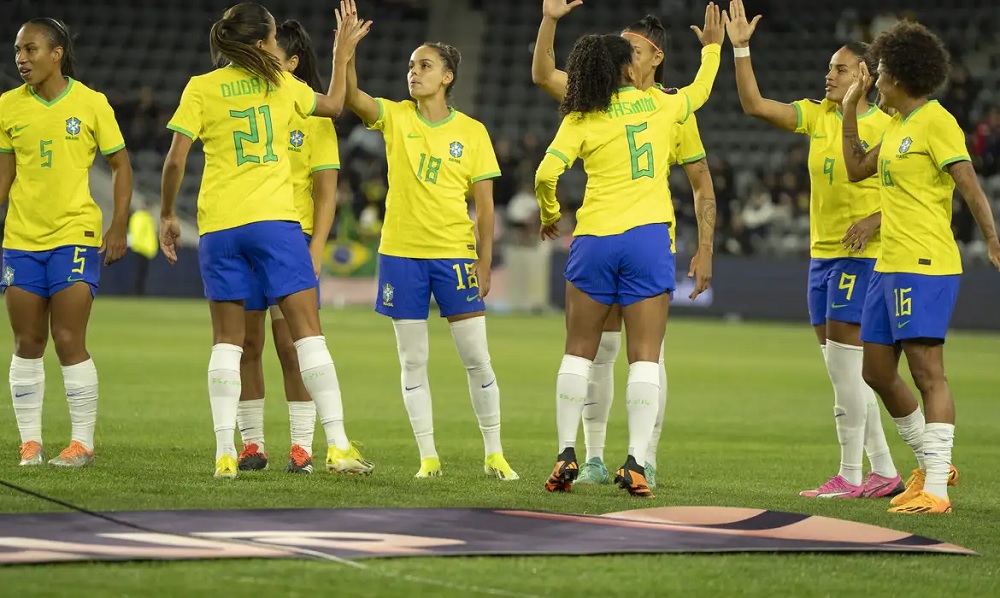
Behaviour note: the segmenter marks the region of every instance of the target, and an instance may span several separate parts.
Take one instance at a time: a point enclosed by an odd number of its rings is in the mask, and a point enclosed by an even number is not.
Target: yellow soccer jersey
[[[559,220],[561,210],[555,195],[557,178],[579,158],[583,159],[588,178],[583,204],[576,214],[577,224],[574,235],[611,236],[645,224],[674,222],[674,215],[667,177],[677,149],[678,125],[687,121],[692,113],[707,101],[719,67],[719,45],[713,44],[703,48],[701,66],[693,84],[671,95],[653,87],[641,92],[633,87],[623,87],[612,98],[607,112],[571,113],[564,118],[536,173],[535,189],[541,210],[541,220],[545,225]]]
[[[324,170],[340,169],[340,161],[337,136],[333,121],[327,118],[313,116],[305,118],[296,115],[289,134],[288,149],[290,158],[295,206],[304,232],[311,235],[314,227],[313,173]]]
[[[266,93],[267,84],[244,69],[231,65],[191,79],[185,88],[178,107],[166,128],[204,143],[205,165],[198,198],[198,221],[199,235],[262,221],[300,221],[293,199],[290,162],[286,151],[294,116],[310,116],[316,105],[315,91],[289,73],[285,73],[281,86]]]
[[[44,251],[67,245],[99,247],[102,241],[102,213],[90,194],[88,175],[98,149],[107,156],[124,148],[124,141],[112,109],[105,95],[69,78],[65,91],[51,102],[42,101],[27,84],[0,95],[0,152],[14,153],[16,162],[16,175],[10,193],[10,204],[5,225],[3,248],[29,251]]]
[[[882,188],[882,250],[876,264],[876,271],[942,275],[953,275],[962,273],[961,257],[951,228],[954,181],[946,168],[953,163],[970,160],[966,145],[965,135],[952,115],[936,101],[930,101],[914,111],[904,120],[898,114],[892,118],[883,138],[879,158],[878,175]]]
[[[810,178],[810,254],[812,258],[829,258],[852,257],[874,258],[878,256],[880,241],[878,234],[872,238],[863,252],[851,254],[840,242],[853,222],[880,211],[880,187],[876,176],[853,184],[849,180],[843,160],[842,135],[842,115],[837,104],[825,99],[821,101],[804,99],[792,103],[799,115],[795,132],[810,136],[808,167]],[[873,104],[868,111],[858,116],[859,136],[865,148],[877,145],[891,118]]]
[[[707,154],[700,135],[696,116],[693,112],[686,122],[682,123],[677,126],[675,147],[670,159],[670,165],[684,165],[689,164],[705,158]],[[665,88],[657,83],[657,88],[670,95],[678,93],[677,88]]]
[[[385,255],[409,258],[435,259],[452,258],[477,258],[474,225],[468,214],[467,197],[476,182],[497,177],[501,174],[488,132],[483,124],[460,112],[452,110],[450,116],[437,123],[430,123],[421,115],[413,101],[395,102],[379,98],[380,115],[370,128],[381,131],[385,139],[388,168],[388,189],[385,220],[382,230],[379,252]]]

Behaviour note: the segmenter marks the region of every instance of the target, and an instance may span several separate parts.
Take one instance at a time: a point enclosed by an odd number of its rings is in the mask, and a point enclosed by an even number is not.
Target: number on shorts
[[[835,160],[832,158],[825,158],[823,168],[823,173],[828,175],[828,182],[831,186],[833,183],[833,179]]]
[[[79,265],[72,269],[71,273],[83,275],[85,268],[85,256],[86,248],[82,247],[76,247],[74,250],[74,254],[73,263]]]
[[[478,288],[478,279],[476,275],[472,273],[473,263],[466,263],[464,266],[464,282],[463,279],[463,264],[454,264],[452,268],[455,271],[458,283],[455,290],[464,290],[468,288]]]
[[[881,179],[883,187],[893,187],[894,185],[889,169],[890,160],[886,159],[881,160],[882,170],[882,175]]]
[[[909,316],[912,314],[912,310],[911,299],[909,295],[913,288],[898,288],[894,289],[895,305],[896,317]]]
[[[847,302],[851,300],[856,280],[856,275],[847,274],[842,272],[838,287],[841,290],[847,290],[846,297]]]
[[[52,140],[41,140],[39,143],[40,155],[43,160],[40,167],[47,168],[51,168],[52,164],[52,150],[47,148],[52,144]]]
[[[638,125],[626,125],[626,131],[630,154],[631,162],[632,179],[634,180],[645,177],[650,178],[654,178],[654,166],[652,150],[652,145],[648,142],[637,147],[635,137],[635,133],[640,133],[646,130],[648,125],[645,122]],[[640,162],[645,156],[645,167],[640,168]]]
[[[278,158],[273,149],[273,130],[269,106],[265,105],[256,108],[252,107],[242,111],[230,110],[231,118],[246,119],[249,124],[249,132],[235,130],[233,134],[238,166],[248,163],[258,164],[262,162],[276,162]],[[263,117],[265,133],[265,153],[262,160],[258,155],[247,154],[244,148],[244,143],[256,144],[260,142],[257,119],[257,111]]]
[[[438,173],[442,163],[442,159],[428,155],[421,153],[417,174],[418,179],[422,179],[426,182],[436,184],[438,179]],[[423,171],[426,163],[426,172]]]

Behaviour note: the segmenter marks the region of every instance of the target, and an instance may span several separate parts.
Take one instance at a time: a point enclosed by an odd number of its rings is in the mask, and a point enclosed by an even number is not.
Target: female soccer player
[[[726,26],[734,48],[738,94],[745,113],[783,129],[810,136],[809,167],[811,186],[810,215],[811,264],[808,285],[808,309],[834,390],[834,419],[841,448],[840,471],[819,487],[799,492],[803,497],[876,498],[898,493],[902,488],[882,427],[878,402],[863,380],[860,326],[863,305],[880,243],[875,237],[859,253],[843,242],[847,229],[880,210],[878,182],[873,178],[851,184],[840,156],[840,123],[845,95],[864,60],[866,46],[851,42],[833,53],[826,76],[826,94],[823,100],[801,100],[788,104],[761,97],[750,61],[749,42],[760,16],[748,23],[742,0],[732,0]],[[868,144],[877,143],[891,118],[867,100],[856,107],[862,138]],[[866,451],[872,467],[866,479],[862,477],[862,452]],[[858,225],[871,225],[871,219]]]
[[[541,210],[542,238],[557,238],[560,208],[554,192],[558,178],[580,156],[584,161],[588,182],[567,265],[567,345],[557,379],[557,423],[560,451],[555,468],[545,486],[548,491],[568,491],[579,473],[574,446],[583,408],[588,396],[588,380],[599,345],[602,327],[612,304],[621,304],[627,336],[630,370],[626,395],[630,438],[628,456],[614,480],[632,495],[651,497],[643,466],[636,460],[645,456],[656,419],[660,378],[657,361],[666,323],[670,292],[674,287],[674,260],[670,232],[671,202],[667,178],[677,127],[707,101],[719,66],[720,45],[724,34],[718,7],[711,2],[706,9],[705,32],[697,31],[703,44],[702,65],[694,82],[681,93],[670,95],[654,89],[639,91],[633,85],[638,78],[632,61],[633,49],[628,40],[619,36],[588,35],[579,40],[568,58],[567,92],[559,110],[565,117],[537,172],[535,186]]]
[[[449,95],[457,79],[461,56],[456,48],[442,43],[424,43],[411,54],[407,76],[411,100],[395,102],[383,98],[375,99],[358,89],[354,60],[349,67],[346,105],[371,128],[382,132],[385,137],[389,186],[378,261],[380,291],[374,310],[393,319],[400,365],[403,398],[422,460],[416,477],[423,478],[442,475],[441,463],[434,444],[431,394],[427,375],[429,303],[432,293],[442,314],[448,320],[458,353],[467,371],[470,394],[485,444],[484,472],[505,481],[519,478],[503,455],[500,437],[500,393],[488,350],[484,299],[489,292],[493,237],[493,179],[501,175],[486,127],[448,105]],[[475,200],[478,241],[468,211],[466,198],[471,192]],[[356,12],[353,0],[343,4],[350,19]]]
[[[246,312],[246,334],[241,362],[242,391],[237,416],[237,422],[244,445],[237,461],[241,470],[259,470],[267,467],[263,428],[264,390],[262,358],[265,335],[266,310],[270,308],[275,346],[282,369],[291,429],[291,449],[286,470],[291,473],[312,473],[312,445],[316,414],[315,407],[302,381],[295,349],[289,328],[274,298],[265,297],[263,287],[255,275],[252,279],[251,295],[244,304]],[[335,215],[339,159],[336,131],[332,119],[315,116],[304,118],[296,115],[289,135],[287,149],[291,165],[295,203],[312,259],[314,272],[318,278],[324,249]],[[276,37],[277,47],[276,55],[283,69],[305,82],[319,94],[323,91],[311,38],[299,22],[290,19],[277,27]]]
[[[343,409],[337,374],[320,328],[315,274],[295,205],[289,153],[285,145],[299,116],[335,117],[342,109],[345,83],[344,64],[358,41],[367,34],[371,23],[348,22],[337,34],[334,75],[328,95],[317,93],[283,69],[277,58],[276,28],[273,17],[260,5],[245,2],[228,9],[211,28],[210,40],[214,58],[227,66],[190,79],[168,128],[175,132],[163,169],[161,219],[161,246],[169,262],[176,262],[179,228],[173,209],[184,171],[185,160],[195,139],[202,139],[207,162],[198,199],[199,262],[212,317],[214,344],[208,370],[209,391],[217,442],[215,477],[232,478],[238,474],[234,435],[241,386],[240,363],[245,334],[244,302],[250,297],[250,272],[260,277],[266,297],[275,297],[287,321],[294,344],[304,385],[315,404],[328,439],[327,468],[338,472],[369,473],[374,466],[366,462],[344,432]]]
[[[929,96],[945,82],[950,62],[948,53],[937,36],[920,24],[902,21],[876,38],[869,51],[878,64],[877,87],[887,105],[896,111],[878,144],[869,150],[862,140],[855,108],[870,89],[871,78],[864,64],[844,103],[842,154],[851,181],[860,181],[877,174],[881,189],[881,249],[865,301],[861,337],[864,342],[864,379],[880,396],[904,440],[914,452],[919,466],[906,483],[906,491],[892,498],[890,512],[907,514],[951,512],[947,489],[958,477],[950,462],[954,436],[955,406],[944,372],[943,345],[959,289],[961,258],[951,230],[952,198],[956,185],[979,225],[993,265],[1000,269],[1000,246],[991,209],[968,156],[964,134],[952,115]],[[898,373],[899,354],[906,354],[909,369],[924,404],[923,415],[915,398]]]
[[[21,439],[20,454],[23,467],[44,463],[41,429],[45,377],[43,363],[51,316],[51,334],[62,370],[72,429],[72,442],[49,464],[66,467],[81,467],[93,464],[98,392],[98,374],[86,346],[86,334],[92,303],[98,287],[102,253],[105,266],[124,257],[133,174],[124,141],[112,109],[104,95],[74,80],[74,55],[71,34],[60,20],[36,17],[21,27],[15,41],[15,61],[25,84],[0,96],[0,198],[10,198],[3,243],[3,271],[0,289],[4,293],[15,344],[8,380]],[[98,149],[106,156],[112,172],[114,211],[111,225],[101,240],[102,214],[89,192],[88,173]]]
[[[576,483],[606,483],[610,482],[603,456],[608,420],[614,392],[614,365],[620,349],[622,321],[621,306],[614,304],[609,313],[591,372],[588,399],[583,412],[586,461],[580,469]],[[694,113],[678,127],[675,147],[670,163],[682,165],[692,186],[699,229],[699,248],[690,265],[688,277],[697,277],[692,299],[706,290],[711,280],[716,207],[712,180],[696,120]],[[561,103],[565,97],[567,88],[567,74],[555,67],[554,40],[557,21],[581,4],[583,0],[543,0],[543,16],[533,54],[532,81]],[[655,86],[662,89],[664,51],[667,39],[666,31],[656,16],[648,15],[625,29],[622,34],[632,44],[637,71],[636,87],[642,91]],[[648,487],[655,487],[656,454],[660,437],[667,398],[667,379],[661,347],[659,405],[652,437],[644,461]],[[669,224],[675,222],[671,204]],[[677,93],[675,89],[666,93]]]

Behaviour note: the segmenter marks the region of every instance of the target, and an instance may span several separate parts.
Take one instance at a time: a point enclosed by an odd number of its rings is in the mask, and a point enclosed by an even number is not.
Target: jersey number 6
[[[652,146],[649,142],[645,143],[640,146],[636,146],[635,134],[640,133],[646,130],[648,125],[645,122],[638,125],[626,125],[626,131],[630,154],[632,179],[634,180],[645,177],[654,178],[654,166],[652,150]],[[640,163],[644,163],[645,167],[640,168]]]
[[[241,166],[246,163],[260,164],[262,162],[276,162],[278,158],[273,149],[273,130],[269,105],[263,105],[256,108],[252,107],[242,111],[230,110],[230,117],[240,119],[246,119],[249,124],[249,132],[235,131],[233,134],[237,160],[237,166]],[[265,153],[262,160],[258,155],[247,154],[243,143],[258,144],[260,140],[258,129],[257,112],[263,117],[265,133]]]

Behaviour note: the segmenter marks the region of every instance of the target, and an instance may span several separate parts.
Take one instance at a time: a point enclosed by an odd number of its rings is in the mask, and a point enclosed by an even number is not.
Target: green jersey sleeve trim
[[[15,150],[12,148],[0,148],[0,153],[4,153],[11,154],[15,153]]]
[[[802,109],[798,102],[793,102],[792,105],[795,108],[797,116],[796,127],[796,131],[800,131],[802,129],[803,121],[803,114]]]
[[[193,140],[197,139],[195,134],[180,127],[171,123],[167,125],[167,129],[186,136]]]
[[[546,153],[551,154],[562,160],[568,167],[571,162],[568,157],[563,154],[557,150],[550,148],[546,150]]]
[[[306,115],[306,117],[312,116],[313,115],[318,104],[318,94],[314,93],[313,94],[313,101],[311,109],[310,109]]]
[[[113,154],[125,148],[125,143],[122,143],[106,150],[102,150],[102,154],[107,156],[108,155]]]
[[[696,162],[702,159],[706,158],[707,154],[703,151],[702,153],[692,157],[682,159],[677,162],[678,165],[685,165],[691,163]]]
[[[960,155],[947,159],[943,161],[939,164],[939,169],[944,170],[948,166],[952,164],[964,161],[970,161],[970,156]]]
[[[476,177],[472,179],[472,183],[477,183],[484,180],[496,178],[500,177],[503,174],[500,172],[493,172]]]
[[[340,164],[329,164],[325,165],[319,165],[311,168],[311,172],[315,173],[316,172],[327,170],[338,170],[341,168]]]

